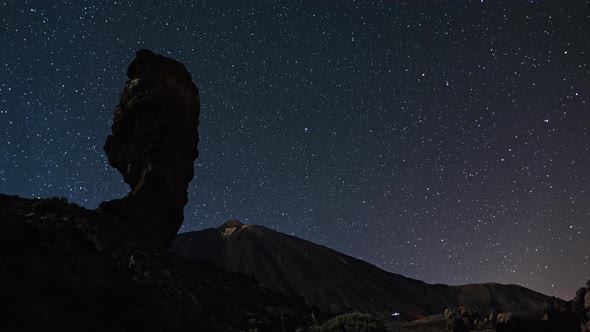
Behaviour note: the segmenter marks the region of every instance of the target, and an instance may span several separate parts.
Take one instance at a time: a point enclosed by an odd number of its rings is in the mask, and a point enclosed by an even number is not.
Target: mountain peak
[[[238,229],[246,225],[243,224],[243,223],[238,220],[233,219],[225,222],[219,226],[217,228],[220,230],[224,230],[230,228],[238,228]]]
[[[220,232],[221,231],[224,237],[229,237],[235,233],[243,228],[248,227],[251,225],[246,225],[241,222],[238,220],[232,219],[234,220],[229,220],[225,222],[217,228]]]
[[[511,312],[517,316],[540,316],[545,303],[552,301],[549,297],[519,286],[494,284],[474,284],[462,286],[432,285],[382,270],[368,263],[305,240],[256,225],[245,225],[236,220],[229,220],[216,229],[207,229],[189,234],[179,234],[170,250],[189,260],[209,262],[222,269],[254,276],[257,281],[283,293],[299,295],[312,305],[326,312],[341,313],[354,311],[369,312],[385,319],[391,319],[391,313],[400,313],[406,319],[412,320],[443,312],[446,307],[466,306],[483,313],[498,312]]]

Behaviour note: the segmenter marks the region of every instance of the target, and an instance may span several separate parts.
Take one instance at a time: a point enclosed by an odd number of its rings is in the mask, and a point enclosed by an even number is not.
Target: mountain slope
[[[486,284],[459,286],[433,285],[382,270],[368,263],[322,246],[257,225],[244,225],[237,221],[229,221],[218,228],[179,234],[170,250],[187,259],[210,262],[224,269],[243,272],[254,276],[258,281],[285,293],[301,295],[312,305],[334,312],[363,311],[386,316],[399,311],[406,319],[416,319],[426,315],[440,313],[449,306],[466,305],[482,312],[495,311],[508,311],[522,315],[540,314],[544,304],[552,298],[522,287],[514,285]]]

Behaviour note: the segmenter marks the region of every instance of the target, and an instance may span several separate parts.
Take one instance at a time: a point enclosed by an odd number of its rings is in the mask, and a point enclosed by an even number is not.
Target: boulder
[[[163,249],[167,248],[174,238],[183,221],[183,210],[188,200],[188,185],[194,174],[194,160],[198,157],[199,93],[189,73],[183,65],[175,60],[141,49],[128,68],[127,74],[128,78],[113,115],[112,134],[108,136],[104,147],[109,163],[119,171],[131,189],[126,197],[101,203],[99,209],[120,217],[133,231],[135,241],[142,246]]]
[[[496,322],[498,323],[502,323],[506,324],[510,323],[510,322],[512,318],[512,313],[508,312],[504,313],[500,313],[497,315]]]

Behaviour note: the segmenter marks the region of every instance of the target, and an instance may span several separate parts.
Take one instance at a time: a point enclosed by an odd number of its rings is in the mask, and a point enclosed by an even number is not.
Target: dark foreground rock
[[[109,214],[88,210],[59,199],[26,199],[14,196],[0,195],[0,331],[239,331],[257,327],[261,331],[292,331],[298,327],[311,325],[312,310],[300,298],[283,296],[267,288],[258,286],[252,279],[240,274],[229,273],[207,265],[190,263],[173,255],[145,251],[120,233],[121,221]]]
[[[574,313],[578,318],[583,331],[586,332],[590,332],[590,279],[586,283],[586,287],[583,287],[577,290],[576,294],[572,302],[572,309]]]
[[[132,235],[146,247],[167,249],[184,220],[183,209],[188,200],[187,187],[193,176],[193,164],[198,155],[199,93],[184,65],[172,59],[141,49],[129,66],[127,73],[128,78],[113,115],[112,134],[108,136],[104,149],[107,154],[109,162],[123,175],[131,190],[125,198],[102,203],[99,208],[122,218],[135,229]]]

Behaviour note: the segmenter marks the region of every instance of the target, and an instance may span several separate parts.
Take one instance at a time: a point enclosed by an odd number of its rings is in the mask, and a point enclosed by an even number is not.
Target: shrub
[[[312,332],[387,332],[382,321],[369,314],[358,313],[354,313],[349,313],[340,315],[335,317],[319,326],[317,326],[311,329]]]

